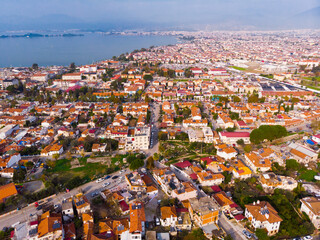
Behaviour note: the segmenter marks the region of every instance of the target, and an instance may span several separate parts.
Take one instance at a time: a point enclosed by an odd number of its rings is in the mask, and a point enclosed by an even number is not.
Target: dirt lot
[[[45,187],[42,181],[31,181],[33,182],[28,182],[23,185],[26,192],[29,193],[33,193],[37,192],[41,190]]]
[[[162,190],[159,190],[158,195],[145,205],[145,211],[146,221],[152,221],[154,220],[154,216],[156,216],[159,211],[158,199],[159,200],[160,200],[164,198],[165,194]]]

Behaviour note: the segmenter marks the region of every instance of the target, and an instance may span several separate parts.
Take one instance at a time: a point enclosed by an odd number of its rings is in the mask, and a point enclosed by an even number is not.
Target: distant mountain
[[[0,15],[0,31],[17,31],[22,30],[29,31],[33,30],[38,31],[76,29],[87,31],[119,31],[129,29],[152,30],[205,30],[209,31],[214,30],[269,30],[292,29],[297,29],[308,28],[313,29],[320,28],[320,7],[318,7],[290,16],[285,12],[271,12],[261,10],[257,11],[250,11],[250,9],[246,9],[237,13],[224,11],[223,13],[210,14],[196,20],[193,18],[186,19],[168,18],[162,21],[158,21],[153,19],[149,19],[145,21],[141,20],[127,19],[118,19],[94,21],[90,22],[87,18],[75,17],[63,14],[52,14],[39,17],[9,16]]]
[[[0,16],[0,31],[21,30],[39,30],[56,29],[60,30],[68,28],[73,28],[82,27],[80,26],[86,22],[81,19],[62,14],[52,14],[50,15],[46,15],[39,17],[34,18],[30,17],[18,16]]]
[[[287,20],[285,24],[292,28],[306,28],[315,29],[320,28],[320,6],[315,8],[314,8],[300,13],[295,15]]]

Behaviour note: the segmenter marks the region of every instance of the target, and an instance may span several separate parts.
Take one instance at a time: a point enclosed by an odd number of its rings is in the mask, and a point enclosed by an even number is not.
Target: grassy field
[[[189,79],[173,79],[173,81],[178,82],[185,82],[191,80]]]
[[[312,81],[313,77],[303,77],[303,79],[309,80]],[[320,81],[320,77],[314,77],[317,81]]]
[[[308,85],[307,87],[306,85],[306,87],[311,89],[320,91],[320,88]]]
[[[244,71],[248,69],[234,66],[229,66],[232,68],[240,71]]]
[[[63,159],[57,160],[54,164],[53,168],[48,169],[47,172],[50,174],[68,175],[73,177],[78,176],[85,179],[90,180],[94,179],[98,177],[106,174],[110,172],[110,169],[117,170],[122,166],[125,155],[119,155],[112,159],[111,169],[110,167],[101,163],[89,163],[87,162],[87,158],[83,157],[78,159],[81,166],[75,168],[71,168],[71,162],[72,160],[67,159]]]
[[[215,150],[212,146],[214,145],[207,144],[203,144],[201,153],[201,146],[197,146],[202,143],[191,143],[187,141],[186,141],[167,140],[169,141],[162,141],[161,140],[159,149],[160,153],[161,156],[168,159],[167,165],[169,165],[177,162],[181,160],[199,160],[203,157],[215,155]]]
[[[298,177],[301,179],[311,182],[311,181],[315,181],[314,176],[318,175],[317,174],[317,172],[312,170],[307,170],[303,172],[302,172],[300,176]]]

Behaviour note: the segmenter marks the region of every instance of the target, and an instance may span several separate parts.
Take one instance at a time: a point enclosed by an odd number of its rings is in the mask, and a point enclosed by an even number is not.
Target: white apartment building
[[[315,228],[319,229],[320,227],[320,199],[313,197],[308,197],[301,199],[301,212],[305,212],[308,216],[313,224],[314,224]]]
[[[129,129],[126,141],[125,148],[127,150],[134,150],[138,149],[145,150],[149,149],[150,137],[150,131],[151,133],[150,127],[137,127],[135,128]]]
[[[272,235],[276,234],[279,230],[281,222],[283,221],[279,216],[277,212],[268,202],[262,201],[263,202],[258,201],[257,202],[253,202],[252,204],[245,205],[246,209],[245,210],[245,217],[251,222],[252,226],[256,229],[266,229],[268,233],[268,235]]]

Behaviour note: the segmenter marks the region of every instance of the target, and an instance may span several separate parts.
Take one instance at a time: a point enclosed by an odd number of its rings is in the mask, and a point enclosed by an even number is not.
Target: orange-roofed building
[[[6,199],[12,196],[14,196],[18,194],[17,190],[14,183],[9,183],[9,184],[1,186],[0,187],[0,203],[5,202]]]
[[[177,212],[175,206],[163,206],[165,207],[161,207],[161,216],[160,221],[162,226],[175,226],[177,221],[177,216],[178,218]]]
[[[251,204],[245,205],[246,209],[245,210],[245,215],[249,220],[254,228],[257,229],[266,229],[268,233],[268,235],[272,235],[276,234],[279,230],[281,222],[283,221],[276,211],[268,202],[264,201],[261,202],[259,201],[255,202]]]
[[[131,239],[141,239],[143,235],[144,237],[145,231],[145,222],[146,220],[144,206],[142,202],[135,202],[130,204],[130,227],[129,232],[131,235]]]
[[[38,229],[38,239],[44,240],[47,239],[62,239],[63,233],[62,223],[62,219],[60,214],[52,214],[51,215],[49,211],[41,215],[40,224],[39,222]]]

